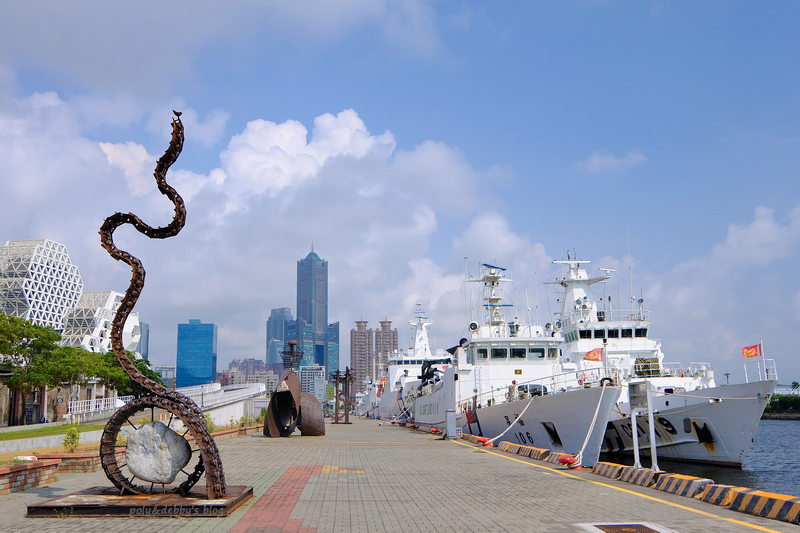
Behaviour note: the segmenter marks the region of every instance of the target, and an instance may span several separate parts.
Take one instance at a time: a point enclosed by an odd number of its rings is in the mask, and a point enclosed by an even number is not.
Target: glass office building
[[[287,339],[298,340],[298,348],[303,351],[302,366],[318,365],[332,371],[338,370],[339,362],[339,323],[328,324],[328,262],[320,258],[313,250],[305,258],[297,262],[297,319],[288,324]]]
[[[178,324],[176,375],[176,387],[184,387],[212,383],[216,380],[217,362],[217,326],[213,324],[203,324],[200,320],[191,319],[188,324]]]

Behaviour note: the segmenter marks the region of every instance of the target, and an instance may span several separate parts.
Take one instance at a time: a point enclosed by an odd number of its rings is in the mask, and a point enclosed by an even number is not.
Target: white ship
[[[361,394],[356,394],[356,414],[359,416],[364,416],[370,418],[378,418],[379,399],[377,393],[379,387],[371,382],[367,382],[365,392]]]
[[[567,274],[555,282],[562,287],[561,311],[553,322],[542,326],[521,323],[518,317],[508,320],[503,310],[513,307],[502,302],[501,284],[507,281],[503,268],[482,264],[483,303],[482,324],[475,320],[469,323],[470,337],[452,350],[452,358],[439,364],[418,387],[419,392],[414,401],[414,423],[445,429],[447,410],[455,411],[459,430],[481,435],[498,442],[502,440],[573,454],[586,466],[596,463],[600,452],[632,453],[635,439],[642,452],[648,453],[651,432],[648,421],[652,413],[657,458],[742,466],[761,414],[778,382],[774,362],[757,356],[746,366],[746,384],[716,386],[710,364],[692,363],[683,370],[679,364],[665,363],[660,342],[649,337],[651,323],[640,299],[632,312],[612,311],[610,299],[602,300],[604,308],[599,310],[590,286],[610,279],[612,270],[590,278],[582,267],[587,261],[554,261],[567,266]],[[631,403],[636,413],[636,439],[632,430]]]
[[[414,347],[405,352],[398,352],[388,359],[387,375],[381,378],[376,391],[378,402],[378,417],[385,420],[404,420],[410,416],[416,389],[408,385],[414,382],[418,385],[423,366],[426,362],[434,359],[430,347],[428,329],[432,324],[424,312],[421,305],[417,304],[414,319],[408,323],[414,328]]]
[[[604,308],[599,310],[590,285],[610,279],[611,271],[606,270],[603,275],[591,279],[582,267],[587,261],[555,261],[569,267],[566,276],[556,282],[564,288],[559,327],[563,339],[562,359],[576,365],[584,380],[591,382],[600,374],[609,374],[624,387],[620,404],[616,407],[606,430],[602,451],[612,453],[630,453],[635,449],[631,405],[641,408],[636,418],[637,438],[643,453],[649,453],[650,427],[647,410],[648,402],[653,414],[657,458],[735,466],[741,466],[750,447],[758,422],[777,384],[777,376],[774,360],[764,358],[759,346],[756,357],[746,360],[745,375],[746,383],[718,386],[708,363],[692,363],[684,368],[678,363],[665,363],[660,341],[649,337],[651,324],[642,299],[631,301],[631,310],[612,309],[610,298],[600,300]]]
[[[501,284],[509,281],[503,268],[483,263],[480,279],[475,281],[482,283],[482,305],[479,320],[469,322],[470,337],[448,351],[452,356],[424,374],[413,409],[415,424],[451,431],[447,424],[447,410],[454,410],[457,430],[484,436],[497,442],[503,440],[575,455],[581,464],[592,465],[597,461],[608,421],[622,389],[603,373],[591,384],[582,382],[577,367],[559,356],[564,337],[553,329],[520,322],[519,317],[507,321],[503,310],[511,306],[503,302]]]

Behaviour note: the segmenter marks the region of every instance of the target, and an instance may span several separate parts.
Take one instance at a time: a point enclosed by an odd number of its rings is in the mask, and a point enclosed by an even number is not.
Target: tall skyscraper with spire
[[[300,364],[304,366],[316,363],[324,366],[329,373],[339,369],[339,323],[328,324],[328,263],[320,258],[314,251],[312,246],[311,252],[297,263],[297,319],[288,324],[287,339],[298,340],[298,347],[305,353]]]

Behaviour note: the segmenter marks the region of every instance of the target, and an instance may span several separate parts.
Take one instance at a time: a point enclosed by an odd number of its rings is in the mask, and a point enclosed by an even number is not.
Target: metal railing
[[[201,409],[211,408],[262,394],[267,390],[263,383],[256,383],[244,388],[239,388],[232,390],[225,390],[219,389],[209,392],[200,391],[193,394],[185,394],[191,398]]]
[[[68,414],[77,414],[105,410],[116,409],[124,405],[132,400],[134,396],[116,396],[118,397],[104,398],[99,398],[88,400],[73,401],[68,403]]]
[[[231,390],[223,390],[219,383],[181,388],[177,390],[194,401],[200,408],[211,408],[262,394],[266,391],[264,383],[256,383],[243,386],[236,386]],[[72,401],[68,403],[68,414],[78,414],[106,410],[118,409],[132,400],[134,396],[118,396],[109,398],[100,398],[89,400]]]

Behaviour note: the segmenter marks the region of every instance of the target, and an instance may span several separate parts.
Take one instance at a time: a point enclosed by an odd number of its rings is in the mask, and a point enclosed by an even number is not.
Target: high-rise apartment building
[[[176,387],[184,387],[212,383],[216,380],[217,360],[217,326],[213,324],[203,324],[199,319],[191,319],[188,324],[178,324],[176,368]]]
[[[64,315],[70,309],[75,306],[83,291],[83,283],[77,266],[72,264],[65,246],[50,240],[8,241],[4,247],[0,247],[0,312],[29,320],[34,323],[61,332],[63,328]]]
[[[368,322],[364,320],[356,321],[356,329],[352,329],[350,333],[350,365],[354,378],[354,388],[356,393],[360,393],[365,391],[367,381],[371,381],[373,378],[371,370],[374,353],[374,333],[372,329],[367,329]]]
[[[315,363],[328,369],[338,370],[339,362],[339,323],[328,324],[328,263],[320,258],[313,250],[308,255],[297,263],[297,319],[289,323],[287,329],[287,339],[298,340],[298,347],[304,354],[300,365],[307,366]]]
[[[368,321],[360,320],[356,322],[356,329],[351,329],[350,340],[350,355],[351,367],[354,377],[354,388],[356,393],[365,392],[367,382],[377,382],[380,377],[384,376],[387,369],[389,356],[398,350],[398,330],[391,328],[392,321],[384,320],[380,322],[382,328],[373,330],[367,328]]]
[[[380,322],[380,329],[376,329],[374,334],[375,342],[372,380],[376,381],[381,377],[387,374],[388,370],[388,360],[390,356],[398,351],[399,342],[398,337],[398,329],[391,329],[392,321],[384,320]]]
[[[306,366],[301,366],[297,373],[301,383],[301,391],[311,394],[317,398],[321,403],[325,403],[326,379],[326,368],[316,364]]]

